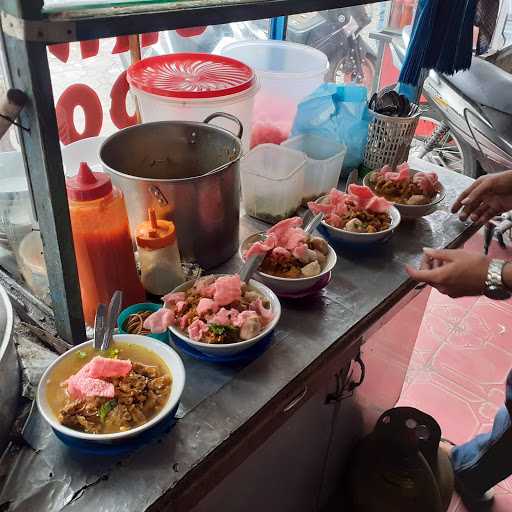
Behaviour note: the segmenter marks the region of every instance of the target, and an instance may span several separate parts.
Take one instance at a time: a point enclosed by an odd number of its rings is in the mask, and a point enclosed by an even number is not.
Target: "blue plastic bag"
[[[367,102],[367,87],[356,85],[339,85],[328,83],[322,85],[299,104],[292,131],[292,135],[311,134],[335,140],[347,146],[347,153],[344,162],[344,168],[353,168],[359,166],[362,162],[368,135],[369,116]]]

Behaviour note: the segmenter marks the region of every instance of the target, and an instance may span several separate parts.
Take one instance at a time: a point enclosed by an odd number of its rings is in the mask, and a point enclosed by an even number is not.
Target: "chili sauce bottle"
[[[89,327],[93,325],[98,303],[108,304],[114,292],[120,289],[123,293],[123,307],[145,301],[145,293],[138,276],[130,233],[126,208],[122,192],[112,185],[110,177],[106,174],[92,171],[86,163],[81,163],[77,176],[66,179],[66,183],[73,236],[85,322]]]

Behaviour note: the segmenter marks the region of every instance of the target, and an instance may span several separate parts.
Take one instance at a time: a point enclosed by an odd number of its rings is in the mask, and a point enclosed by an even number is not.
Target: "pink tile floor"
[[[399,405],[408,405],[419,408],[435,417],[443,429],[443,435],[456,443],[464,442],[476,434],[489,430],[497,408],[504,403],[504,383],[508,372],[512,365],[512,301],[493,302],[486,298],[476,298],[450,299],[433,290],[423,320],[407,375]],[[494,512],[512,511],[512,477],[498,486]],[[504,251],[494,241],[490,254],[495,257],[512,258],[512,248]],[[476,235],[465,247],[469,250],[482,251],[482,238]],[[450,507],[449,512],[467,512],[456,495]]]

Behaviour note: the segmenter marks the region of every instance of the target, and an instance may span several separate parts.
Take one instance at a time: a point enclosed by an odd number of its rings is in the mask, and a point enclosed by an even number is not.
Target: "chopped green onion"
[[[106,418],[111,411],[117,406],[117,401],[115,400],[112,400],[105,402],[100,408],[98,413],[101,421],[103,423],[105,422]]]
[[[119,355],[120,351],[120,349],[116,348],[109,348],[104,354],[104,356],[108,358],[117,359]]]
[[[224,334],[226,330],[226,327],[221,325],[218,325],[213,324],[209,325],[209,330],[215,335],[220,336]]]
[[[227,333],[228,332],[232,332],[236,331],[236,328],[232,326],[228,325],[211,324],[207,327],[209,327],[210,333],[211,331],[214,335],[221,336]]]
[[[87,353],[83,351],[79,351],[77,354],[80,359],[83,359],[87,357]]]

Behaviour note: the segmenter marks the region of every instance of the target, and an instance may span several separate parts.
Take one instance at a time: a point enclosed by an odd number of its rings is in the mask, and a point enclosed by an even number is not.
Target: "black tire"
[[[377,67],[377,58],[372,54],[366,53],[363,59],[363,69],[365,76],[362,84],[367,86],[370,91],[371,91]],[[334,65],[332,62],[331,64],[328,76],[328,80],[335,83],[342,84],[350,83],[352,80],[342,70],[344,55],[334,59]]]

